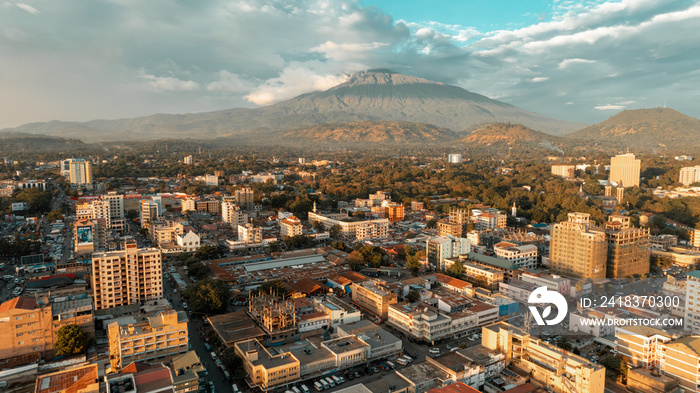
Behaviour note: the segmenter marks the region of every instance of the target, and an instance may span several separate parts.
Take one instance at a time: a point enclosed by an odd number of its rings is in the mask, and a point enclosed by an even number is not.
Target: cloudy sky
[[[667,106],[700,118],[700,1],[652,0],[597,1],[593,0],[372,0],[361,1],[311,0],[225,1],[137,0],[24,0],[0,3],[0,128],[38,121],[129,117],[159,113],[180,113],[266,105],[343,82],[353,72],[378,67],[451,84],[554,118],[595,123],[626,109]]]

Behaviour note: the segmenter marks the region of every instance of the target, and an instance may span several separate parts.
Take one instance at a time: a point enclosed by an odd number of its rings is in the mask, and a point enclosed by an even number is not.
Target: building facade
[[[374,281],[366,281],[359,283],[354,283],[352,287],[352,300],[357,306],[378,316],[383,320],[387,319],[389,305],[396,303],[398,298],[397,294],[388,290],[378,282]]]
[[[623,188],[639,186],[640,182],[640,174],[641,160],[635,158],[635,155],[631,153],[618,155],[611,158],[610,175],[609,180],[618,184],[618,186]]]
[[[607,246],[605,231],[595,229],[588,213],[568,213],[568,221],[553,225],[551,232],[550,251],[549,257],[550,261],[550,269],[558,273],[577,278],[605,278],[606,274]]]

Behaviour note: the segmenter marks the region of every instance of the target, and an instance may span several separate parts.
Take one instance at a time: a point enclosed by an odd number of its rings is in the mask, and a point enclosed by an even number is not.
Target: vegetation
[[[461,261],[457,260],[451,266],[447,268],[445,273],[450,276],[461,279],[464,274],[465,269],[463,264]]]
[[[74,324],[70,324],[60,328],[56,334],[56,342],[54,343],[54,347],[57,356],[68,356],[85,353],[89,347],[93,344],[93,338],[79,326]]]
[[[278,279],[272,280],[264,282],[258,289],[258,293],[265,294],[275,294],[284,297],[288,292],[283,280]]]
[[[221,360],[224,366],[229,372],[233,380],[240,383],[240,382],[244,381],[247,376],[243,363],[242,359],[238,356],[233,348],[227,348],[222,352],[221,356]]]
[[[601,365],[602,365],[606,368],[608,373],[612,374],[613,377],[618,378],[624,383],[626,383],[627,377],[628,367],[626,362],[619,356],[610,356],[601,361]]]
[[[206,278],[189,287],[184,291],[184,295],[192,312],[203,314],[217,314],[225,312],[230,298],[230,293],[227,285],[223,280]]]
[[[421,299],[420,293],[414,290],[410,290],[407,295],[406,297],[409,302],[416,302]]]

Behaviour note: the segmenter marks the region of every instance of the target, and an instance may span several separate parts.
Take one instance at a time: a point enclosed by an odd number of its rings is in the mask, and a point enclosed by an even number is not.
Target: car
[[[440,349],[436,347],[429,349],[429,353],[434,354],[438,354],[440,353]]]
[[[376,367],[374,367],[371,369],[373,372],[374,373],[378,373],[379,371],[380,370]]]
[[[236,383],[232,384],[232,389],[233,393],[240,393],[240,391],[236,384],[234,384]]]
[[[446,349],[451,349],[452,347],[448,344],[445,345]]]
[[[204,344],[206,350],[209,351],[211,351],[211,346],[207,343]]]
[[[355,378],[359,378],[362,376],[358,373],[360,372],[355,372],[354,375]]]
[[[188,309],[188,306],[186,302],[183,302],[182,305],[184,309]]]

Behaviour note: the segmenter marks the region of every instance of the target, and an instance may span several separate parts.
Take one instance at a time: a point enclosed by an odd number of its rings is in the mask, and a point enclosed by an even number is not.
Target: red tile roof
[[[439,283],[462,289],[472,286],[471,284],[465,281],[454,278],[441,273],[434,273],[435,277]]]
[[[13,309],[19,309],[32,310],[36,308],[36,301],[34,298],[24,297],[16,297],[5,302],[0,305],[0,313],[3,313]]]

